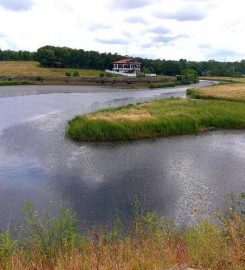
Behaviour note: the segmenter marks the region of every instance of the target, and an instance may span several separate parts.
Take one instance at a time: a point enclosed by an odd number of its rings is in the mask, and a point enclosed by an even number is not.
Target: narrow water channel
[[[48,86],[44,92],[40,89],[29,87],[25,88],[16,87],[0,89],[0,157],[0,228],[5,228],[10,225],[14,226],[22,222],[22,212],[21,208],[24,200],[33,201],[38,209],[49,209],[54,212],[63,205],[67,205],[76,211],[82,223],[88,226],[109,223],[117,210],[126,219],[132,215],[136,201],[146,210],[155,211],[160,215],[168,218],[172,218],[179,224],[185,224],[191,222],[200,217],[206,217],[214,211],[229,207],[232,201],[232,197],[236,197],[240,192],[245,191],[245,131],[218,131],[197,135],[186,136],[139,141],[127,143],[89,143],[77,144],[67,140],[64,135],[68,120],[78,114],[89,112],[104,107],[138,102],[153,98],[178,97],[184,97],[186,88],[180,88],[131,92],[127,91],[107,92],[105,88],[101,91],[89,92],[83,88],[74,90],[66,88],[66,93],[62,93],[64,89],[51,87],[48,95]]]

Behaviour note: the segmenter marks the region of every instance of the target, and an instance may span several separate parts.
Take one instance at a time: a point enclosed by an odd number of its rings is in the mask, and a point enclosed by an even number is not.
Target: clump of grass
[[[149,88],[153,89],[158,88],[163,88],[174,87],[181,84],[180,83],[179,81],[169,81],[171,82],[159,83],[151,83],[149,86]]]
[[[198,132],[212,128],[241,128],[245,127],[245,104],[241,103],[225,101],[216,101],[172,98],[172,99],[155,100],[150,102],[122,107],[114,109],[103,110],[93,114],[77,117],[69,122],[69,126],[66,133],[69,138],[80,141],[104,141],[127,140],[139,139],[156,137],[186,134]],[[144,117],[148,115],[151,117]],[[142,114],[142,120],[140,117]]]
[[[34,84],[30,81],[26,80],[0,80],[0,86],[9,86],[24,85],[29,85]]]

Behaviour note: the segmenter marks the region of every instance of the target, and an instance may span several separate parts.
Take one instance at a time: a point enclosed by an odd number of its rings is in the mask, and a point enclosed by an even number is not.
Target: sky
[[[245,59],[245,0],[239,0],[116,0],[0,0],[0,49],[23,50],[35,51],[40,47],[46,45],[62,46],[102,52],[109,52],[154,59],[171,59],[175,60],[184,59],[200,61],[205,60],[232,61]]]

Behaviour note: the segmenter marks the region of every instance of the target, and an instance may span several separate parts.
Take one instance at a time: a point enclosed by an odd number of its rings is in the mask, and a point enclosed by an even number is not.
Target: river
[[[241,130],[208,132],[203,134],[138,141],[126,143],[86,143],[78,144],[65,139],[65,130],[68,120],[72,119],[75,115],[85,113],[109,106],[117,106],[156,98],[179,97],[185,97],[186,87],[179,87],[170,89],[130,91],[126,90],[88,87],[58,86],[23,86],[0,88],[0,229],[21,224],[23,215],[21,210],[24,200],[33,201],[38,210],[48,209],[54,214],[59,208],[67,205],[76,211],[81,222],[86,228],[96,225],[109,223],[118,212],[126,220],[132,216],[136,204],[141,206],[145,211],[156,211],[160,216],[174,219],[179,225],[190,223],[201,217],[209,217],[214,211],[226,209],[230,206],[234,197],[245,191],[245,132]],[[202,81],[200,85],[208,83]]]

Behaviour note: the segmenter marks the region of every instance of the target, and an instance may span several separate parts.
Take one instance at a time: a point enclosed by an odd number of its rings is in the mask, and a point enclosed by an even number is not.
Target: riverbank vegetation
[[[105,141],[128,140],[148,138],[194,133],[213,128],[245,128],[245,104],[236,102],[208,100],[171,98],[171,99],[156,100],[134,105],[123,106],[119,108],[107,109],[87,115],[78,117],[69,122],[69,126],[67,130],[67,136],[72,139],[79,141]]]
[[[163,83],[151,83],[148,87],[152,89],[157,88],[161,88],[174,87],[180,85],[187,85],[192,84],[200,82],[199,81],[198,75],[196,71],[192,69],[184,69],[181,74],[181,75],[176,76],[176,80],[171,81]]]
[[[10,86],[25,85],[31,85],[32,83],[31,81],[27,80],[19,80],[13,79],[15,80],[11,79],[7,79],[1,80],[0,78],[0,86]]]
[[[216,99],[229,100],[234,101],[245,102],[245,83],[237,83],[235,84],[223,84],[210,87],[205,87],[197,89],[188,89],[187,93],[190,97],[194,98],[209,99]]]
[[[64,209],[57,216],[53,217],[47,213],[43,216],[34,209],[33,204],[28,201],[25,205],[25,223],[15,232],[18,236],[14,239],[10,230],[0,232],[0,269],[7,270],[78,270],[82,269],[97,270],[113,270],[117,269],[138,270],[144,269],[151,270],[163,270],[185,265],[200,269],[224,270],[241,270],[245,268],[245,220],[233,210],[225,215],[220,214],[216,224],[206,220],[202,221],[195,225],[178,228],[174,223],[161,218],[152,212],[145,213],[137,210],[127,229],[122,227],[122,220],[118,216],[112,226],[94,229],[86,233],[81,234],[75,213],[68,209]]]

